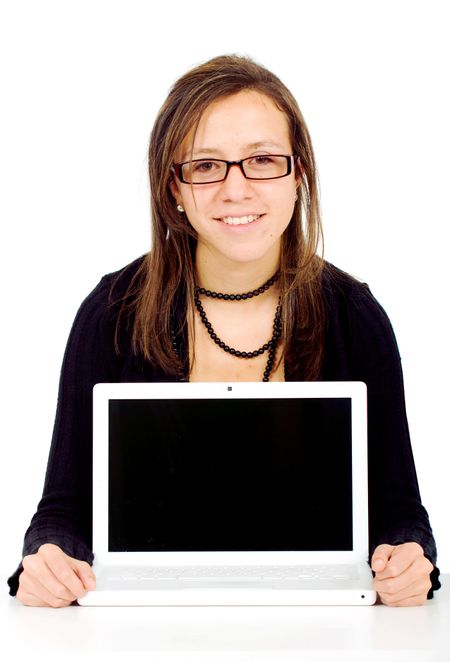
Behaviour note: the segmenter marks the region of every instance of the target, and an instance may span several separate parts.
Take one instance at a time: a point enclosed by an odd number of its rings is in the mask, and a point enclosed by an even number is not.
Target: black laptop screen
[[[109,551],[275,551],[352,550],[352,536],[351,400],[347,398],[318,398],[290,399],[269,399],[109,400]]]

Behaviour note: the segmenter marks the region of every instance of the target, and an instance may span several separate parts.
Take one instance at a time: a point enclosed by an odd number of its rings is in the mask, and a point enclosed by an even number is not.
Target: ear
[[[179,189],[177,183],[173,177],[171,177],[169,181],[169,187],[171,192],[177,203],[178,204],[182,203],[181,202],[181,198]]]
[[[304,169],[299,156],[296,160],[295,163],[295,168],[296,176],[295,174],[296,187],[298,188],[301,184],[304,174]]]

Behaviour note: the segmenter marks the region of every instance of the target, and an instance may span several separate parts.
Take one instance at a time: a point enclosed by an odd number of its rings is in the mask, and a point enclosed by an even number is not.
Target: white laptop
[[[368,524],[366,386],[360,382],[242,382],[238,383],[127,383],[97,384],[94,388],[93,488],[93,551],[97,588],[78,601],[84,605],[372,605],[376,600],[368,558]]]

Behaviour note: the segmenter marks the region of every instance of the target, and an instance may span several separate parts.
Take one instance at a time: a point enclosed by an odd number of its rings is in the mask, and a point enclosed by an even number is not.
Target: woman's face
[[[197,260],[209,253],[208,258],[240,263],[267,260],[273,262],[278,259],[282,235],[289,223],[293,213],[297,183],[293,169],[288,176],[277,179],[257,181],[246,179],[239,167],[230,167],[226,181],[197,185],[182,183],[176,177],[170,185],[178,204],[182,205],[189,221],[198,234]],[[292,151],[287,118],[265,94],[248,90],[214,102],[205,111],[200,121],[195,139],[193,159],[222,159],[232,161],[254,156],[268,154],[291,155]],[[192,131],[182,143],[175,156],[175,163],[184,162],[190,159],[193,135]],[[244,224],[232,224],[235,219],[245,220]]]

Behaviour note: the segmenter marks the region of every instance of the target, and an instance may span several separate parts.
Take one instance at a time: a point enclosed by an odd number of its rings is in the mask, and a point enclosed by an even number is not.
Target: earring
[[[181,204],[178,204],[177,206],[177,210],[181,213],[183,213],[185,211]]]

